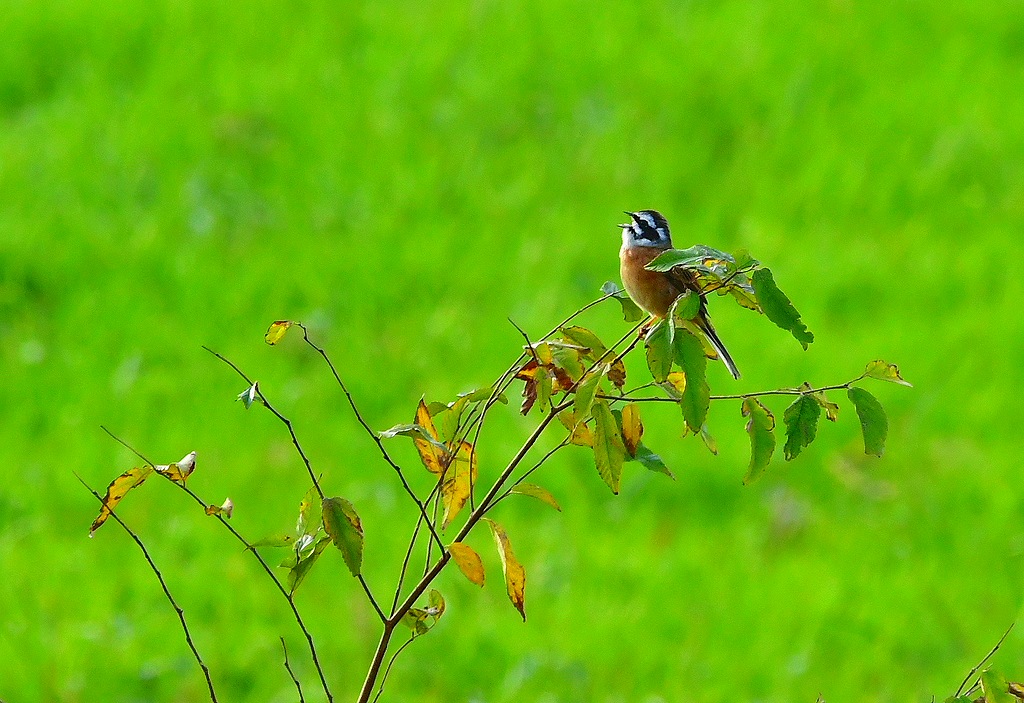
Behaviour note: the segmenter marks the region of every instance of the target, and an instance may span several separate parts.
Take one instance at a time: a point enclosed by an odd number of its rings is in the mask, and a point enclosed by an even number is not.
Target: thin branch
[[[358,574],[358,580],[371,604],[382,622],[386,622],[388,618],[383,612],[371,591],[365,579],[362,574]]]
[[[988,653],[967,675],[956,691],[953,697],[959,697],[964,688],[987,661],[996,653],[1008,636],[1016,624],[1012,623],[995,645]]]
[[[780,395],[805,395],[828,391],[848,389],[851,385],[865,377],[861,376],[845,383],[830,385],[807,389],[795,388],[786,388],[753,392],[742,394],[720,395],[711,395],[709,400],[742,400],[747,398]],[[669,397],[644,397],[640,398],[624,395],[597,394],[596,397],[611,401],[650,402],[661,402],[678,403],[676,399]]]
[[[302,329],[304,342],[317,352],[324,359],[336,381],[346,398],[358,422],[377,447],[379,452],[385,461],[389,464],[399,477],[405,491],[414,502],[425,519],[427,518],[424,504],[418,498],[408,482],[401,467],[393,460],[384,446],[380,436],[369,425],[362,416],[354,399],[325,350],[312,341],[308,335],[308,331],[305,325],[301,323],[295,323]],[[433,538],[443,550],[443,543],[433,524],[427,519],[428,527]]]
[[[277,577],[269,565],[252,544],[247,541],[221,514],[212,516],[221,523],[238,541],[244,545],[246,550],[252,553],[266,573],[286,600],[299,627],[306,639],[310,650],[312,660],[317,671],[322,685],[329,702],[333,702],[333,696],[327,683],[323,669],[320,664],[312,636],[303,621],[292,596]],[[184,484],[168,479],[171,483],[188,495],[205,510],[209,505]],[[151,462],[130,445],[103,426],[104,431],[108,433],[111,437],[134,453],[149,465],[154,466]]]
[[[198,651],[192,639],[183,610],[178,604],[171,593],[164,578],[149,553],[143,542],[139,537],[117,514],[95,490],[76,473],[75,475],[85,488],[107,509],[109,513],[134,541],[142,552],[151,569],[156,576],[167,599],[172,606],[180,622],[187,644],[203,673],[208,687],[211,699],[214,703],[218,701],[209,670]]]
[[[403,561],[400,573],[391,607],[392,614],[397,607],[408,570],[409,563],[417,541],[420,529],[423,523],[423,516],[419,515]]]
[[[392,656],[381,678],[377,693],[373,699],[373,703],[377,703],[377,702],[382,694],[388,677],[397,657],[416,639],[416,635],[414,633],[407,641],[400,646]]]
[[[284,665],[296,688],[299,698],[299,703],[305,703],[300,682],[299,681],[291,668],[289,661],[287,647],[283,635],[280,640],[282,646],[284,661]]]
[[[287,427],[293,443],[306,468],[312,483],[321,499],[325,499],[325,494],[321,488],[313,468],[298,439],[291,421],[277,410],[268,400],[258,385],[255,385],[256,396],[260,399],[261,403]],[[251,386],[255,384],[234,363],[222,355],[208,347],[204,346],[202,348],[235,370]]]
[[[546,453],[535,465],[525,472],[503,493],[492,503],[496,505],[510,495],[514,490],[518,486],[552,457],[555,453],[569,444],[572,436],[571,433],[557,445]]]

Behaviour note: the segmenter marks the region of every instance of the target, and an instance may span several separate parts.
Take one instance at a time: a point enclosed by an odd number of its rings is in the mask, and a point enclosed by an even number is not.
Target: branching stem
[[[204,662],[193,641],[183,610],[178,604],[171,593],[165,580],[142,540],[117,514],[106,502],[103,497],[90,486],[76,473],[75,475],[85,488],[108,510],[110,515],[121,526],[137,545],[143,554],[150,568],[156,576],[167,599],[172,606],[178,618],[185,637],[186,642],[204,675],[212,702],[217,703],[217,697],[208,666]]]

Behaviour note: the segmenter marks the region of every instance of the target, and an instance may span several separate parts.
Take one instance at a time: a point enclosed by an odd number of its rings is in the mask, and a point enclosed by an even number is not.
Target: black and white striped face
[[[663,249],[672,247],[669,225],[664,217],[657,210],[643,210],[636,212],[625,212],[633,220],[629,223],[619,225],[623,230],[623,247],[649,247]]]

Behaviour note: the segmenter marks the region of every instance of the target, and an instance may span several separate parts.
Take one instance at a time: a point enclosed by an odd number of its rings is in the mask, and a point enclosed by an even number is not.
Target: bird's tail
[[[740,373],[727,349],[718,336],[712,324],[706,315],[699,315],[693,321],[701,330],[706,336],[711,344],[715,349],[719,357],[735,380],[740,378]]]

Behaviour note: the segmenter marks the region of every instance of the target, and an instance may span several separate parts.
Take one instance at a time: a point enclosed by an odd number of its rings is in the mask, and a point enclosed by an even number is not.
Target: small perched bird
[[[664,216],[656,210],[643,210],[636,212],[626,212],[632,222],[618,225],[623,229],[623,242],[620,252],[620,273],[624,287],[634,302],[649,313],[657,317],[665,318],[676,299],[690,289],[700,294],[700,309],[692,322],[707,338],[733,377],[738,380],[740,374],[728,351],[719,338],[707,314],[707,303],[694,272],[680,265],[666,272],[650,271],[644,267],[666,250],[671,249],[672,244],[669,226]]]

